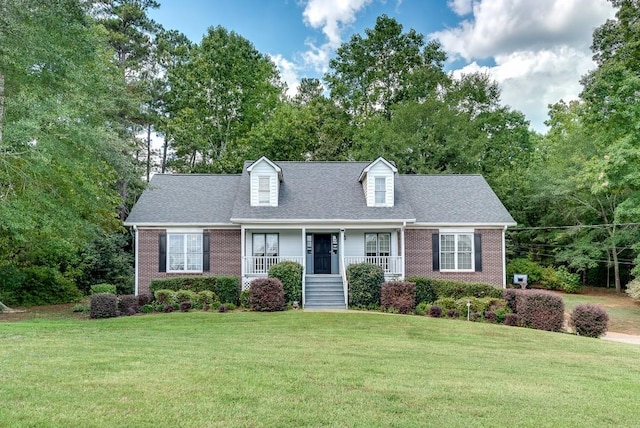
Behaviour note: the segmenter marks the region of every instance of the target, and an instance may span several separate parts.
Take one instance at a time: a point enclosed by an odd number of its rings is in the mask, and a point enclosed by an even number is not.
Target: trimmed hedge
[[[570,322],[578,335],[597,338],[606,333],[608,325],[609,317],[606,311],[602,308],[598,306],[589,304],[580,304],[575,307],[570,316]]]
[[[285,301],[287,303],[296,301],[301,302],[302,298],[302,282],[303,268],[301,264],[291,261],[284,261],[271,266],[268,272],[268,277],[276,278],[280,280],[283,285],[285,296]]]
[[[175,291],[168,289],[161,289],[154,292],[155,301],[159,304],[173,304],[176,300]]]
[[[218,276],[197,275],[193,276],[187,276],[156,279],[152,280],[150,284],[150,289],[153,294],[159,290],[171,290],[175,291],[182,290],[190,290],[196,292],[207,290],[214,292],[218,297],[222,303],[231,303],[236,304],[239,296],[239,281],[238,277],[232,276]]]
[[[101,293],[106,293],[115,294],[117,293],[115,285],[107,283],[99,283],[101,284],[97,284],[91,285],[90,289],[90,293],[91,295]]]
[[[0,266],[0,301],[9,306],[33,306],[77,302],[81,300],[82,294],[78,289],[73,281],[65,276],[55,268],[44,266],[37,266],[19,267],[12,265]]]
[[[523,326],[543,330],[558,332],[562,330],[564,321],[564,303],[561,297],[544,291],[536,290],[517,290],[516,297],[516,305],[518,317]]]
[[[381,266],[368,263],[359,263],[349,265],[346,272],[348,281],[349,305],[351,306],[364,308],[380,304],[380,294],[381,286],[384,281],[384,272]]]
[[[131,294],[129,295],[124,295],[118,296],[118,306],[119,310],[122,315],[133,315],[140,311],[139,310],[138,300],[137,296]]]
[[[433,303],[437,298],[436,294],[432,286],[432,281],[430,278],[414,276],[406,278],[406,281],[416,283],[416,294],[415,299],[417,304],[424,302],[429,303]]]
[[[394,281],[396,282],[386,282],[381,285],[381,305],[384,310],[394,309],[403,314],[407,314],[413,312],[416,302],[415,296],[416,294],[416,283],[408,282]]]
[[[116,294],[106,293],[100,293],[91,295],[90,304],[90,318],[96,319],[97,318],[110,318],[118,316],[118,300]]]
[[[251,310],[258,311],[282,311],[286,308],[284,293],[284,289],[281,281],[276,278],[259,278],[252,281],[250,285],[250,296],[249,298]]]

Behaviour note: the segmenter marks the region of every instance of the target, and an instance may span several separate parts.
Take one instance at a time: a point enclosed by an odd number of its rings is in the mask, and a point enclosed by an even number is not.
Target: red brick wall
[[[406,271],[406,276],[418,276],[476,282],[482,282],[502,286],[503,282],[502,235],[502,229],[478,229],[474,232],[482,234],[482,272],[445,272],[433,271],[432,254],[432,234],[439,233],[438,229],[409,229],[405,230],[405,241],[406,249],[405,253]]]
[[[241,235],[240,230],[216,229],[204,230],[210,233],[210,271],[203,274],[210,275],[235,275],[241,277]],[[161,229],[138,229],[138,294],[148,294],[151,280],[173,276],[183,276],[187,273],[173,273],[159,272],[159,235],[166,231]]]

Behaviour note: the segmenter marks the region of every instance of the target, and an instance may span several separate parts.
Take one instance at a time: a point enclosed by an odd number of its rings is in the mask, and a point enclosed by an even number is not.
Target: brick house
[[[491,283],[497,286],[505,286],[505,230],[515,222],[485,180],[480,175],[399,175],[394,165],[381,157],[372,162],[275,162],[263,157],[256,162],[246,162],[242,175],[156,174],[133,208],[125,224],[135,230],[135,294],[148,293],[151,279],[190,274],[237,275],[245,288],[255,277],[266,276],[271,265],[288,259],[300,263],[304,267],[302,305],[306,307],[345,307],[347,300],[346,266],[353,263],[368,262],[382,266],[387,279],[401,279],[414,275]]]

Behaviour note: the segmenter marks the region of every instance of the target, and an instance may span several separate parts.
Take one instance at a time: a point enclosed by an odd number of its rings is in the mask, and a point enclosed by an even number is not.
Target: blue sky
[[[209,26],[220,25],[245,37],[261,52],[270,55],[281,71],[281,75],[292,91],[301,77],[321,77],[338,46],[352,35],[373,27],[377,16],[387,14],[402,24],[406,30],[413,28],[427,38],[440,40],[450,59],[445,68],[455,75],[465,72],[482,71],[489,73],[501,85],[503,102],[525,113],[533,129],[543,132],[548,104],[576,98],[580,90],[579,78],[594,67],[589,49],[593,30],[614,15],[607,0],[233,0],[160,0],[161,8],[150,12],[150,16],[166,28],[182,31],[194,42],[199,42]]]

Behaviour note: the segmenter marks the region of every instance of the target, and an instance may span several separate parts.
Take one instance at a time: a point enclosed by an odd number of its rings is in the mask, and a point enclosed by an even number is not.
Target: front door
[[[331,274],[331,257],[332,253],[331,236],[330,234],[314,234],[314,274]]]

